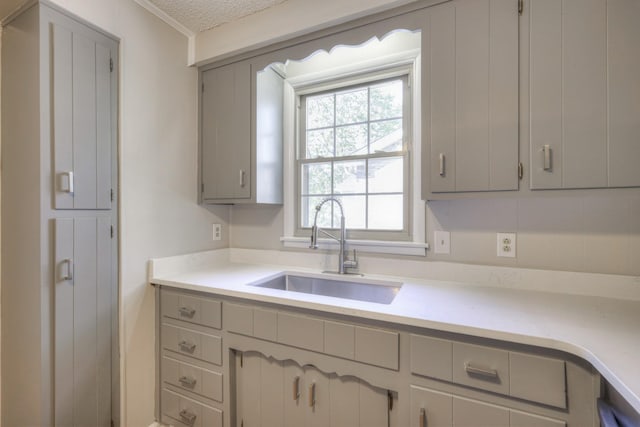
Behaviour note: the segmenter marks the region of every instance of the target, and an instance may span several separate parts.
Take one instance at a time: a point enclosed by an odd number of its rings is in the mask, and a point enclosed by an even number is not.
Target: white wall
[[[154,290],[146,281],[147,260],[152,258],[228,246],[228,238],[214,244],[211,238],[211,223],[221,223],[227,231],[229,211],[226,207],[214,209],[215,214],[197,205],[196,193],[197,135],[197,70],[186,67],[187,39],[139,6],[131,0],[53,0],[59,5],[120,38],[120,203],[121,287],[122,421],[122,426],[149,426],[154,420],[155,355]]]

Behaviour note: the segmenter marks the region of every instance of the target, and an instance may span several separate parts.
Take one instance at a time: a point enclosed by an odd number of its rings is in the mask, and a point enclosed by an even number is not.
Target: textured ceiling
[[[194,32],[198,32],[206,30],[257,12],[283,2],[287,0],[148,0],[153,4],[178,22]]]

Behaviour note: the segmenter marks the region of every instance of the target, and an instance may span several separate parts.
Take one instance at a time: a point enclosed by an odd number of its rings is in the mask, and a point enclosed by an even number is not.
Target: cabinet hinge
[[[113,238],[114,236],[114,227],[112,226],[110,226],[110,237]]]
[[[201,185],[201,193],[204,193],[205,186],[203,182]]]
[[[523,178],[523,164],[521,161],[518,165],[518,176],[519,180],[522,180]]]
[[[243,365],[243,353],[240,353],[240,366],[242,369]]]
[[[240,427],[243,427],[244,425],[243,419],[242,421],[241,419]]]
[[[114,67],[113,63],[113,59],[111,58],[110,57],[109,66],[110,72],[113,72],[113,67]]]
[[[113,202],[114,200],[114,190],[112,189],[110,189],[110,201]]]
[[[523,14],[524,4],[524,0],[518,0],[518,14],[521,15]]]
[[[115,425],[114,421],[112,419],[110,424],[111,426],[112,427],[116,426]]]
[[[393,397],[392,392],[388,390],[387,392],[388,402],[388,410],[391,411],[393,410]]]
[[[205,88],[205,86],[203,82],[201,86],[201,90],[204,94]]]

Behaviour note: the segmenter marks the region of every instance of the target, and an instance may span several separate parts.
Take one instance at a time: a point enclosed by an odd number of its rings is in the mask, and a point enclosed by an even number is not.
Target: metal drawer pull
[[[239,173],[239,183],[241,188],[244,188],[245,186],[245,172],[244,170],[240,170]]]
[[[296,376],[293,382],[293,400],[296,401],[300,398],[300,393],[299,389],[300,377],[298,376]]]
[[[61,175],[62,177],[66,176],[67,178],[67,185],[66,189],[62,188],[61,189],[62,192],[66,192],[70,194],[74,194],[74,172],[72,171],[65,171],[67,172],[62,172]],[[61,187],[63,187],[62,184],[61,182]]]
[[[545,145],[544,145],[542,150],[544,159],[543,162],[543,170],[548,171],[552,170],[552,150],[549,144]]]
[[[182,341],[178,344],[181,350],[186,352],[193,353],[196,347],[196,344],[185,341]]]
[[[424,408],[420,408],[419,421],[419,426],[421,427],[425,427],[426,425],[426,411]]]
[[[446,176],[445,175],[445,164],[446,160],[445,155],[444,153],[440,153],[439,156],[439,175],[442,177]]]
[[[314,382],[310,387],[309,390],[309,406],[315,409],[316,399],[315,393],[316,385]]]
[[[181,307],[180,306],[179,311],[181,315],[182,316],[191,318],[195,315],[196,311],[194,308],[185,307]]]
[[[182,420],[187,424],[190,425],[194,425],[195,421],[197,417],[196,414],[194,414],[185,409],[181,411],[180,411],[179,415]]]
[[[468,374],[481,376],[492,379],[498,379],[499,375],[497,370],[479,368],[474,366],[469,363],[465,363],[465,370]]]
[[[179,381],[182,385],[182,386],[190,388],[194,388],[197,382],[195,378],[185,376],[181,376],[179,379]]]

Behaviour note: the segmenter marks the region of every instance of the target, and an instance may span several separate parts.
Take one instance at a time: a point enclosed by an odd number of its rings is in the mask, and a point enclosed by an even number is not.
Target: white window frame
[[[410,134],[405,139],[411,141],[408,181],[409,202],[408,223],[409,236],[394,240],[350,238],[351,232],[347,234],[349,247],[364,252],[425,256],[427,247],[425,232],[425,222],[426,204],[421,199],[420,161],[421,157],[421,118],[420,51],[412,51],[370,61],[365,64],[348,65],[339,70],[317,73],[310,77],[294,79],[289,79],[285,82],[284,109],[284,235],[281,240],[285,247],[304,248],[309,247],[309,236],[296,235],[298,219],[298,187],[296,180],[298,176],[296,156],[298,128],[297,96],[306,89],[313,87],[316,91],[338,87],[346,80],[356,85],[359,77],[362,81],[371,81],[373,75],[377,79],[407,74],[411,97],[410,117],[405,118],[409,121]],[[320,239],[319,244],[321,248],[334,248],[338,244],[331,239]]]

